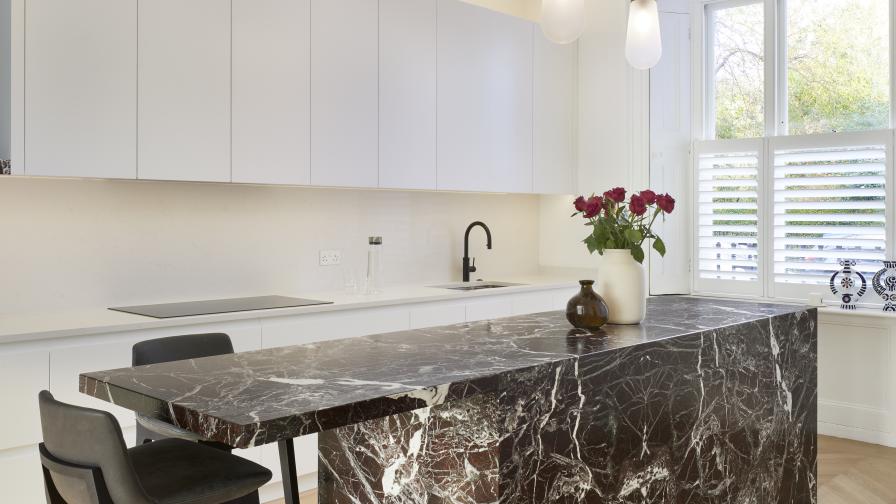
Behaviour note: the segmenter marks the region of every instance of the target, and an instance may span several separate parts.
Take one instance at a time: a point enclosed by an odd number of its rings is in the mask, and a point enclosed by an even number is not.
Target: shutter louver
[[[880,268],[880,261],[885,259],[886,233],[886,145],[836,146],[831,147],[774,149],[774,259],[773,282],[789,284],[824,285],[839,267],[838,259],[856,259],[856,269],[867,276]]]
[[[711,152],[699,153],[697,161],[697,214],[698,248],[697,275],[699,279],[747,282],[759,282],[759,189],[760,153],[756,151],[715,153]]]

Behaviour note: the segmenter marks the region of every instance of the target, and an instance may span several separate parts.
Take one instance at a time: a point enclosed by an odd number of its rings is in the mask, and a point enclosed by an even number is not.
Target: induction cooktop
[[[196,301],[109,308],[111,310],[161,319],[237,312],[331,304],[332,302],[272,295],[266,296]]]

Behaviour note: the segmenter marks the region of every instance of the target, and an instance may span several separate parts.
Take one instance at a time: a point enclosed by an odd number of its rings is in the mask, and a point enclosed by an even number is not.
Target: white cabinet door
[[[578,43],[558,45],[546,39],[541,30],[535,30],[534,55],[534,182],[534,192],[544,194],[572,194],[575,190],[576,159],[575,155],[577,86]]]
[[[379,0],[379,186],[389,188],[436,189],[436,56],[437,0]]]
[[[462,323],[466,321],[466,306],[464,302],[458,301],[447,301],[441,302],[414,304],[410,308],[410,329],[417,329]]]
[[[138,105],[138,177],[142,179],[208,181],[231,181],[230,144],[230,86],[231,8],[229,0],[153,0],[139,2],[138,74],[139,78]]]
[[[107,335],[88,342],[79,342],[74,338],[69,342],[71,346],[52,349],[50,353],[50,391],[61,401],[108,411],[114,414],[124,428],[135,425],[135,412],[83,394],[79,390],[79,374],[86,372],[107,370],[131,366],[133,345],[139,341],[176,335],[221,332],[230,335],[236,352],[255,350],[261,347],[261,330],[257,321],[237,321],[218,324],[166,328]]]
[[[369,0],[311,0],[311,183],[316,186],[377,187],[378,181],[378,2]]]
[[[4,411],[9,412],[0,421],[0,450],[38,443],[42,438],[37,396],[40,391],[49,388],[49,353],[45,350],[22,352],[15,351],[0,353],[0,379],[4,383],[3,394]]]
[[[472,322],[507,317],[513,315],[513,301],[511,296],[490,296],[468,301],[466,305],[466,322]]]
[[[232,182],[302,185],[310,183],[310,0],[233,0],[233,99]]]
[[[136,179],[137,0],[28,0],[26,4],[25,125],[25,174],[30,175]]]
[[[409,312],[408,307],[391,307],[351,310],[328,313],[318,313],[296,316],[262,320],[262,342],[264,348],[269,348],[302,344],[405,330],[409,328]]]
[[[551,291],[541,291],[514,295],[512,299],[512,315],[522,315],[552,311],[556,310],[555,294]]]
[[[3,487],[0,491],[0,500],[5,503],[13,504],[43,504],[47,502],[44,491],[40,459],[37,444],[24,448],[13,450],[0,451],[0,473],[2,477]]]
[[[533,188],[532,172],[533,98],[533,23],[454,0],[439,0],[438,28],[438,188],[444,190],[492,191],[505,192],[531,192]]]

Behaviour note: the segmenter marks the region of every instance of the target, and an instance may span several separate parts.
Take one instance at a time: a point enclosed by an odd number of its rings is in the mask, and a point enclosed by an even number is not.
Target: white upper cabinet
[[[450,190],[517,192],[531,192],[533,188],[533,39],[534,27],[532,23],[453,0],[439,0],[438,31],[438,189]]]
[[[230,153],[231,5],[230,0],[152,0],[139,2],[138,72],[139,76],[138,107],[138,178],[145,179],[208,181],[231,181]]]
[[[436,0],[380,0],[379,55],[379,186],[389,188],[436,189],[436,72],[437,8]]]
[[[535,31],[534,58],[534,192],[544,194],[572,194],[575,190],[576,159],[575,152],[576,123],[578,43],[559,45],[547,40],[539,29]]]
[[[316,186],[377,187],[378,183],[378,2],[370,0],[311,0],[311,183]]]
[[[233,0],[233,24],[232,173],[233,182],[301,185],[310,183],[310,0]]]
[[[137,101],[136,42],[137,0],[27,0],[26,32],[25,94],[25,174],[32,175],[111,178],[136,178],[136,107]]]

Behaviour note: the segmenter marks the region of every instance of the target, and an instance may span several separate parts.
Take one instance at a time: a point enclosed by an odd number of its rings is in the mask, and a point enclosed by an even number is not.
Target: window
[[[762,140],[733,140],[729,141],[703,142],[696,146],[695,155],[697,162],[697,229],[696,248],[698,256],[696,263],[698,289],[726,293],[750,292],[760,296],[762,287],[760,275],[761,269],[759,242],[760,229],[759,224],[760,203],[759,194],[762,147]]]
[[[711,133],[710,138],[724,139],[758,137],[764,135],[764,25],[763,4],[757,1],[752,3],[714,4],[707,7],[708,41],[707,69],[711,72],[710,85],[711,93],[708,102]]]
[[[775,296],[797,297],[802,290],[776,284],[791,284],[817,286],[827,284],[831,275],[839,269],[839,259],[857,259],[857,270],[865,274],[872,274],[881,268],[880,261],[886,258],[886,193],[888,133],[783,138],[771,140],[774,162],[773,216],[774,220],[774,270]]]
[[[884,129],[889,127],[890,91],[889,23],[888,0],[786,0],[787,112],[789,134],[809,134],[829,132]]]
[[[703,35],[694,39],[703,50],[703,139],[694,142],[694,212],[693,287],[697,293],[744,295],[803,301],[810,292],[826,292],[831,275],[840,269],[840,259],[857,260],[857,270],[869,277],[881,267],[881,260],[893,258],[887,247],[896,237],[894,213],[893,151],[896,134],[890,121],[895,86],[891,82],[892,43],[890,11],[896,0],[705,0]],[[873,293],[862,301],[875,302]]]

